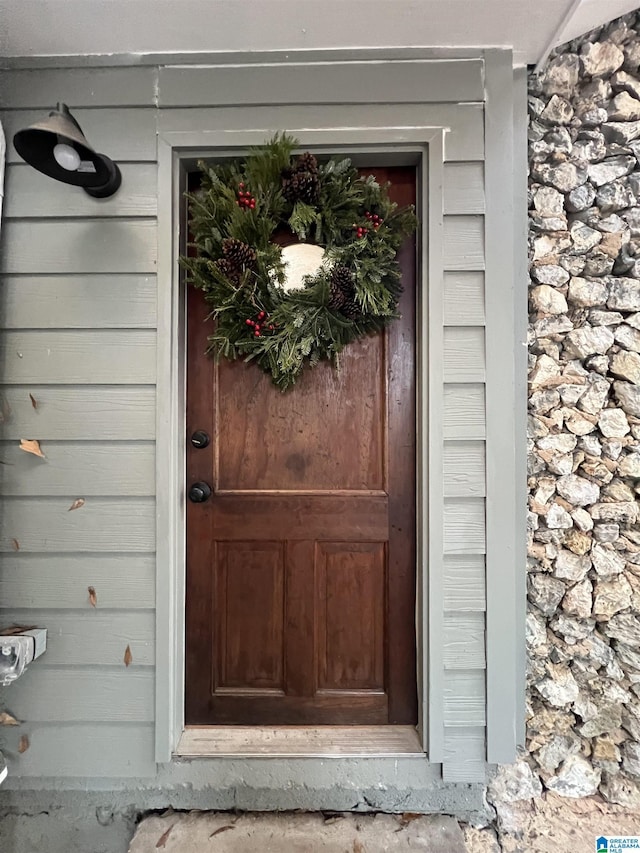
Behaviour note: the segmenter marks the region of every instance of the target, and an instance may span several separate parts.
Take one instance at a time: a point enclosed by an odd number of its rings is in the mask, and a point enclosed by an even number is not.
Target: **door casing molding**
[[[417,644],[418,730],[426,762],[441,763],[444,756],[444,702],[442,678],[443,640],[443,595],[441,566],[443,547],[442,394],[443,303],[443,213],[444,127],[421,126],[375,127],[325,127],[321,129],[286,128],[299,140],[301,147],[351,156],[356,161],[378,159],[386,165],[416,164],[418,171],[417,207],[421,224],[418,236],[417,313],[417,424],[417,497],[416,634]],[[185,429],[186,373],[184,287],[177,262],[186,215],[184,196],[187,174],[199,160],[241,155],[249,147],[264,143],[271,133],[267,130],[195,130],[165,131],[158,136],[158,305],[156,461],[156,563],[156,762],[165,763],[172,761],[184,730],[185,582]]]

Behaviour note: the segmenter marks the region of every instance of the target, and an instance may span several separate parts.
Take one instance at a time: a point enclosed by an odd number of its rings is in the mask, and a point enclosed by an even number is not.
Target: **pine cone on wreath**
[[[282,188],[283,194],[287,200],[293,203],[300,201],[310,204],[317,203],[319,196],[319,180],[317,175],[307,171],[301,172],[290,170],[285,170],[282,179]]]
[[[242,272],[244,269],[253,267],[256,261],[257,257],[255,250],[243,242],[235,238],[228,237],[222,241],[223,260],[236,269],[238,273]]]
[[[217,260],[215,264],[221,273],[233,283],[237,285],[240,283],[240,272],[233,263],[231,263],[228,259],[223,257]]]
[[[337,266],[332,271],[329,289],[329,298],[328,307],[334,310],[337,310],[350,320],[354,320],[361,313],[361,309],[355,299],[355,287],[352,274],[347,267],[341,266]]]
[[[298,173],[308,172],[313,175],[318,175],[318,163],[316,157],[308,151],[298,157],[295,164],[294,171]]]

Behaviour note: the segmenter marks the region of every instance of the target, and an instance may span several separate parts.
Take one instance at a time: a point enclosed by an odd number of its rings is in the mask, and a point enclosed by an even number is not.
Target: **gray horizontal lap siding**
[[[468,782],[485,778],[485,527],[484,154],[482,61],[403,65],[406,82],[404,102],[386,95],[383,69],[375,87],[327,87],[314,69],[297,69],[304,105],[265,104],[283,70],[275,65],[264,72],[257,91],[255,68],[243,76],[233,69],[164,68],[132,68],[11,72],[5,75],[0,116],[8,138],[64,96],[89,139],[121,164],[123,187],[115,197],[97,202],[78,190],[51,182],[23,164],[9,143],[1,261],[0,390],[5,407],[1,457],[12,464],[0,471],[1,536],[0,615],[49,626],[50,647],[44,660],[13,686],[4,701],[25,723],[32,747],[12,763],[13,776],[145,777],[153,775],[155,530],[156,234],[157,194],[156,131],[263,128],[266,133],[295,126],[405,126],[409,114],[421,125],[446,126],[443,198],[444,228],[444,384],[441,397],[443,438],[444,552],[439,570],[443,583],[443,665],[444,780]],[[39,438],[47,462],[17,450],[18,439]],[[96,587],[97,609],[89,605],[87,586]],[[68,506],[79,496],[87,503],[71,513]],[[134,658],[130,667],[122,663],[127,644]],[[234,97],[213,97],[234,85]]]

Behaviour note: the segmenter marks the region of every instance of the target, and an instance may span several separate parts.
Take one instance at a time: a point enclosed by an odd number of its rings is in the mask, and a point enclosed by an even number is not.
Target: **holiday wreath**
[[[204,291],[215,324],[208,351],[220,357],[253,359],[283,391],[292,386],[306,365],[315,366],[322,358],[335,362],[343,346],[362,336],[381,329],[396,316],[401,284],[396,252],[418,224],[412,207],[400,209],[388,198],[387,187],[379,185],[372,176],[360,177],[349,159],[320,163],[309,151],[295,157],[296,140],[282,133],[244,159],[213,166],[201,163],[202,179],[199,191],[188,193],[193,255],[180,258],[188,283]],[[296,254],[312,254],[311,273],[294,276],[283,243],[297,243]]]

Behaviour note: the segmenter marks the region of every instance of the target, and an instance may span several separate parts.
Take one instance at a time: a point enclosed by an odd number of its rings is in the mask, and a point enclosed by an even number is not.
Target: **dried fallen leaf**
[[[29,394],[29,395],[33,409],[37,411],[38,405],[38,403],[35,397],[30,393]]]
[[[10,541],[12,542],[12,546],[15,551],[19,551],[20,549],[20,545],[19,541],[15,538],[14,538]]]
[[[418,813],[405,812],[399,817],[399,821],[404,825],[406,825],[424,816]]]
[[[214,831],[209,837],[210,838],[220,834],[229,830],[235,830],[233,829],[237,828],[231,825],[227,825],[219,828]]]
[[[21,725],[17,719],[7,712],[0,712],[0,725],[5,726],[16,726]]]
[[[355,839],[353,843],[353,853],[366,853],[366,849],[362,843],[357,839]]]
[[[21,735],[18,747],[18,752],[21,754],[25,753],[29,749],[30,745],[29,739],[27,735]]]
[[[130,647],[131,646],[127,645],[124,655],[124,663],[126,667],[129,667],[133,660],[133,658]]]
[[[38,626],[32,625],[15,625],[15,624],[4,629],[0,630],[0,636],[14,636],[23,633],[27,631],[33,630]]]
[[[156,844],[156,849],[160,848],[164,848],[171,832],[175,825],[176,824],[172,824],[161,836]]]
[[[70,507],[69,507],[68,511],[72,511],[82,507],[85,503],[85,499],[83,498],[79,498],[75,500],[74,500]]]
[[[20,444],[20,449],[41,458],[45,458],[45,456],[41,449],[38,440],[31,440],[21,439]]]
[[[90,605],[95,608],[97,605],[97,596],[95,588],[92,586],[88,586],[89,601]]]

